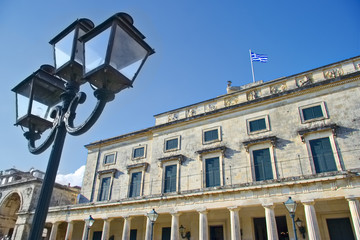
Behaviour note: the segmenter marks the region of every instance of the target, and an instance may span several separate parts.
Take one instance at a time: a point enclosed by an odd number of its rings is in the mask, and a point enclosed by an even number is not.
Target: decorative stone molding
[[[224,99],[224,103],[225,107],[226,107],[238,104],[239,102],[238,96],[232,96],[234,97],[229,97]]]
[[[178,120],[179,116],[179,114],[177,113],[172,113],[168,115],[168,122],[170,122]]]
[[[249,147],[256,144],[266,142],[270,142],[270,144],[274,147],[276,147],[276,145],[278,138],[275,136],[269,136],[271,137],[267,137],[255,139],[243,142],[243,144],[246,150],[246,152],[249,152]]]
[[[216,104],[217,103],[212,103],[208,104],[204,106],[204,110],[205,112],[209,112],[213,111],[217,109]]]
[[[310,84],[313,82],[312,76],[308,75],[307,75],[305,76],[304,76],[301,78],[296,79],[296,83],[298,87],[302,87]]]
[[[196,115],[196,110],[194,109],[188,109],[186,112],[186,117],[191,117],[195,115]]]
[[[325,79],[330,79],[344,75],[344,72],[342,68],[341,67],[337,67],[335,68],[334,68],[327,70],[324,71],[324,75]]]
[[[160,167],[164,167],[163,166],[164,163],[169,161],[176,160],[180,163],[178,164],[182,164],[185,160],[185,156],[181,154],[177,155],[175,155],[167,157],[159,158],[158,161],[160,161]]]
[[[310,133],[315,132],[328,130],[332,129],[331,130],[334,136],[337,136],[337,130],[339,127],[339,126],[335,124],[331,124],[329,125],[325,125],[313,128],[304,129],[300,130],[298,130],[298,134],[299,134],[303,143],[305,143],[305,136]]]
[[[100,178],[100,176],[106,174],[111,173],[113,177],[118,170],[116,169],[106,169],[108,170],[103,170],[97,171],[98,178]]]
[[[273,94],[279,93],[287,90],[288,89],[286,83],[286,82],[279,85],[274,85],[270,87],[270,93]]]
[[[194,152],[197,154],[201,155],[206,153],[215,152],[220,152],[218,151],[222,152],[223,156],[227,148],[224,146],[219,146],[221,147],[209,148],[204,149]]]
[[[247,93],[247,100],[249,101],[254,100],[260,97],[261,94],[259,90],[254,90]]]
[[[127,167],[127,173],[129,174],[131,170],[136,169],[134,168],[139,168],[143,171],[147,171],[147,169],[149,165],[147,162],[143,162],[145,163],[141,163],[129,165]]]

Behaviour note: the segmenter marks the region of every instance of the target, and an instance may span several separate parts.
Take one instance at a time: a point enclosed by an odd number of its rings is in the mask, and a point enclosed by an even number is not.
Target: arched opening
[[[20,208],[21,202],[19,194],[15,193],[13,193],[8,196],[5,199],[2,203],[0,207],[0,238],[6,236],[11,237],[14,231],[15,225],[17,218],[17,212],[18,212]]]

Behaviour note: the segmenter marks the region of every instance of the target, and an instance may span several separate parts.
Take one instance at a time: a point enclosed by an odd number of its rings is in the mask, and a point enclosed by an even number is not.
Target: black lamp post
[[[44,179],[37,206],[32,223],[29,239],[40,239],[46,218],[54,184],[65,139],[67,133],[76,136],[84,133],[92,127],[101,114],[106,104],[114,99],[115,94],[126,88],[131,87],[138,73],[146,60],[154,51],[144,40],[144,36],[134,27],[132,17],[125,13],[118,13],[94,28],[94,24],[88,19],[77,20],[50,41],[54,48],[55,68],[45,64],[38,70],[12,89],[16,94],[16,125],[26,129],[24,135],[28,141],[29,151],[34,154],[39,154],[46,150],[52,143],[53,145]],[[80,86],[86,82],[90,83],[94,90],[94,95],[97,99],[96,106],[88,118],[80,125],[74,127],[74,121],[78,104],[84,103],[87,94],[80,92]],[[39,145],[35,147],[35,142],[41,138],[41,134],[47,130],[50,130],[49,136]]]
[[[86,235],[85,239],[88,240],[89,236],[90,229],[93,224],[94,224],[95,220],[95,218],[94,220],[90,214],[89,218],[85,219],[85,223],[87,228],[86,229]]]
[[[184,239],[185,238],[189,240],[190,240],[191,235],[190,231],[185,232],[187,231],[186,230],[184,226],[182,224],[179,229],[181,237]]]
[[[147,212],[147,217],[148,217],[151,223],[151,237],[150,239],[152,240],[153,238],[153,232],[154,224],[158,217],[158,214],[153,208],[152,211],[151,210],[148,214]]]
[[[290,196],[286,202],[284,202],[284,204],[289,213],[292,220],[294,233],[295,239],[296,240],[298,240],[296,231],[295,220],[294,221],[295,213],[297,205],[296,201],[293,201]]]

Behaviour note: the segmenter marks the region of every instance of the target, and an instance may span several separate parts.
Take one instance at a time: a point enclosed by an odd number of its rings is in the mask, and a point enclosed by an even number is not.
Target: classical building
[[[14,168],[3,171],[0,171],[0,239],[27,239],[27,236],[30,229],[31,218],[39,196],[44,173],[38,170],[32,169],[28,172],[24,172]],[[51,201],[50,206],[55,206],[75,204],[80,191],[80,187],[72,187],[55,184]],[[50,234],[49,228],[51,225],[44,230],[44,237]]]
[[[302,227],[296,226],[298,239],[360,239],[359,199],[360,195],[360,99],[360,56],[290,76],[266,82],[258,82],[235,88],[229,82],[226,94],[215,98],[156,115],[154,126],[142,130],[87,144],[88,155],[81,193],[82,197],[81,203],[64,207],[52,207],[49,212],[46,223],[52,226],[50,239],[117,239],[131,240],[150,239],[152,224],[145,214],[154,209],[159,215],[153,226],[153,236],[155,240],[166,239],[177,240],[182,238],[203,240],[212,239],[281,239],[294,239],[294,230],[291,218],[283,203],[291,197],[297,204],[295,218]],[[83,221],[91,215],[96,220],[91,227]],[[179,230],[180,226],[184,231],[182,235]]]

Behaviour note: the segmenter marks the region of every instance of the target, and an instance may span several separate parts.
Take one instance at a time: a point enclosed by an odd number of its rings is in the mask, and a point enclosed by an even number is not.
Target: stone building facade
[[[287,77],[235,87],[228,83],[227,94],[205,101],[156,115],[155,125],[149,128],[88,144],[88,155],[81,193],[82,203],[70,206],[50,208],[46,223],[52,226],[50,239],[113,239],[133,240],[150,239],[152,224],[145,215],[154,208],[159,215],[153,226],[153,239],[197,239],[201,240],[214,239],[295,239],[292,221],[283,203],[290,197],[298,203],[294,218],[301,220],[302,227],[296,227],[298,239],[356,239],[360,239],[359,197],[360,193],[360,131],[360,56]],[[90,229],[84,221],[90,215],[96,220]],[[179,232],[180,226],[185,228],[184,235]]]
[[[32,169],[28,172],[24,172],[14,168],[3,171],[0,172],[0,239],[27,239],[29,231],[33,212],[36,207],[40,192],[44,173],[38,170]],[[69,205],[75,204],[80,191],[80,188],[64,186],[56,183],[50,203],[50,206]],[[44,230],[44,237],[50,234],[51,225]]]

